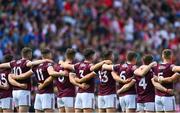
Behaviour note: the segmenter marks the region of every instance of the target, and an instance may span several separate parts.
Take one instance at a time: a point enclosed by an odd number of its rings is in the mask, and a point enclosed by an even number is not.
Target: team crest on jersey
[[[83,63],[79,65],[81,66],[79,67],[85,67],[87,65]]]

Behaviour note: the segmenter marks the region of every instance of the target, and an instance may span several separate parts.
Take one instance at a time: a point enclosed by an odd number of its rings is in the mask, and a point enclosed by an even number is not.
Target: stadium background
[[[95,49],[97,53],[97,59],[101,52],[107,49],[112,49],[115,56],[114,63],[122,63],[125,59],[126,52],[129,50],[136,50],[140,56],[147,53],[152,53],[156,61],[160,61],[161,56],[160,55],[163,48],[171,48],[174,52],[174,64],[180,65],[180,0],[0,0],[0,62],[2,61],[4,54],[8,53],[13,54],[15,58],[20,58],[20,50],[25,46],[33,47],[33,58],[40,58],[40,49],[47,47],[51,49],[54,54],[54,60],[56,61],[64,59],[63,55],[66,49],[71,47],[77,50],[76,59],[81,60],[83,59],[82,54],[83,49],[90,47]],[[180,82],[175,84],[176,90],[176,99],[179,109],[180,103]],[[35,98],[32,95],[32,100]],[[33,90],[37,88],[34,86]]]

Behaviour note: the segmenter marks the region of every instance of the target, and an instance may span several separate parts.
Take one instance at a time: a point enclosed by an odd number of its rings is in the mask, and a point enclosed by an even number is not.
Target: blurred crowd
[[[160,61],[161,56],[160,55],[163,48],[169,48],[173,49],[175,55],[174,60],[176,64],[180,65],[180,0],[0,0],[0,63],[3,58],[4,54],[9,53],[14,54],[15,58],[20,58],[20,51],[24,46],[28,46],[34,49],[33,55],[35,59],[41,56],[40,52],[41,48],[49,47],[54,54],[54,61],[62,60],[64,57],[63,55],[67,48],[71,47],[77,50],[76,56],[77,60],[83,60],[82,52],[84,48],[95,48],[98,57],[101,53],[101,52],[107,49],[112,49],[114,53],[116,63],[120,63],[125,60],[125,57],[127,50],[134,50],[138,52],[140,56],[147,53],[150,53],[154,55],[155,60]],[[177,84],[177,90],[180,89],[180,84]],[[180,91],[177,91],[177,92],[179,96]]]

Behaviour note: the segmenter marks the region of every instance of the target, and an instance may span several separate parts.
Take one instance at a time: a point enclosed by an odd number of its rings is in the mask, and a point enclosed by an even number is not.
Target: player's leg
[[[145,103],[145,109],[146,113],[151,113],[155,112],[155,103],[153,102],[147,102],[149,103]]]
[[[52,112],[54,111],[55,105],[55,99],[54,94],[42,94],[42,99],[41,97],[42,105],[42,109],[43,109],[45,113]]]
[[[98,96],[98,112],[101,113],[105,113],[106,111],[105,107],[105,103],[104,96]]]
[[[65,111],[66,113],[70,113],[74,112],[74,99],[75,101],[74,97],[63,97],[64,102],[65,106]]]
[[[82,93],[82,104],[83,112],[85,113],[89,112],[90,113],[94,111],[95,103],[94,105],[95,100],[94,93]]]
[[[30,104],[31,95],[30,91],[20,90],[19,89],[19,94],[18,98],[19,104],[19,113],[29,112],[29,108]]]
[[[12,93],[14,105],[16,112],[19,112],[19,106],[18,108],[19,103],[18,99],[19,95],[19,91],[17,90],[13,90]]]
[[[156,113],[160,113],[164,112],[163,107],[162,101],[162,97],[156,95],[155,98],[155,109]]]
[[[125,96],[126,108],[126,112],[129,113],[136,112],[136,95],[127,95]]]
[[[172,112],[170,113],[175,112],[176,108],[175,97],[173,96],[167,97],[163,96],[165,97],[162,97],[163,107],[165,112]]]
[[[81,96],[82,98],[82,93],[77,93],[75,101],[75,113],[82,113],[83,112],[82,105],[82,100]]]
[[[114,94],[109,95],[104,96],[105,98],[104,97],[105,103],[106,112],[109,113],[116,112],[116,95]]]

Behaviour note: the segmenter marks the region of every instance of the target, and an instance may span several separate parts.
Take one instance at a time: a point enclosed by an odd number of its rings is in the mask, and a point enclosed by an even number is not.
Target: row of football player
[[[12,100],[13,99],[15,106],[19,112],[26,112],[29,110],[31,93],[30,94],[31,84],[31,77],[34,73],[37,80],[38,84],[38,89],[36,94],[34,107],[37,112],[43,111],[48,112],[52,112],[54,108],[54,102],[53,81],[55,81],[58,91],[57,104],[60,112],[92,112],[94,107],[94,78],[98,75],[100,82],[98,88],[98,104],[99,112],[115,112],[116,90],[116,82],[120,83],[117,92],[120,104],[123,111],[132,112],[136,110],[139,111],[175,111],[175,100],[173,94],[173,83],[179,76],[178,72],[180,68],[179,66],[175,66],[171,63],[172,51],[167,49],[162,52],[162,56],[163,64],[158,64],[153,61],[153,57],[150,55],[145,55],[142,59],[144,64],[138,68],[136,66],[137,56],[136,52],[129,52],[127,55],[127,62],[124,64],[112,64],[112,52],[107,50],[108,51],[103,52],[102,61],[96,64],[92,64],[94,59],[94,51],[91,49],[85,49],[84,54],[85,60],[74,64],[73,60],[76,52],[72,49],[67,49],[65,61],[60,61],[59,64],[54,64],[52,60],[52,55],[49,49],[42,50],[42,60],[30,61],[32,57],[32,50],[29,48],[24,48],[21,53],[23,58],[11,61],[12,59],[11,55],[6,55],[5,59],[5,63],[0,64],[0,74],[1,80],[0,89],[0,106],[4,112],[13,111]],[[75,86],[79,87],[77,94],[75,92]],[[135,107],[137,102],[137,108]],[[155,88],[156,90],[156,96],[155,93]]]

